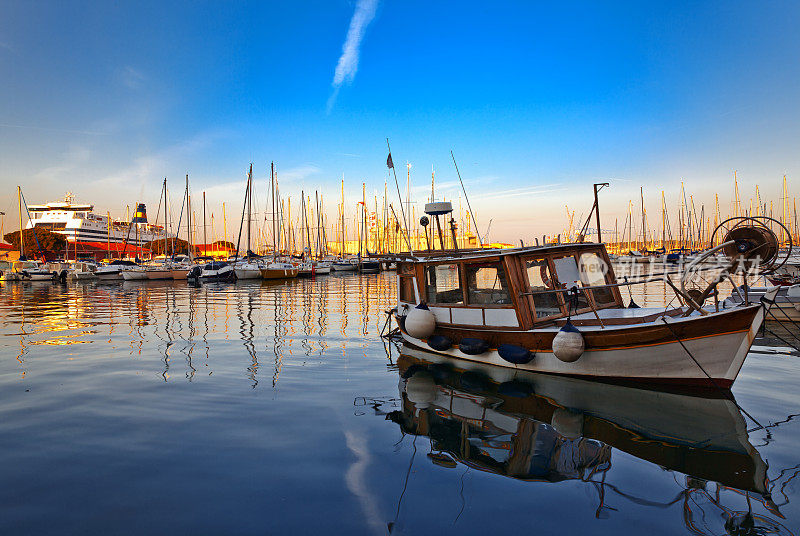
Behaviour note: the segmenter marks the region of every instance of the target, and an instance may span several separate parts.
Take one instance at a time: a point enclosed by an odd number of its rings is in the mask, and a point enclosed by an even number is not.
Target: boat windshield
[[[580,287],[584,286],[578,266],[576,258],[572,254],[562,257],[553,259],[553,263],[557,278],[562,288],[572,288],[573,286]],[[586,291],[582,291],[573,298],[575,302],[571,304],[571,308],[575,311],[589,307]]]
[[[503,265],[499,262],[485,262],[481,263],[466,264],[466,273],[469,304],[511,304],[508,289],[508,285]]]
[[[584,253],[580,255],[579,267],[581,280],[585,286],[596,287],[606,285],[607,281],[606,276],[609,271],[607,263],[600,256],[595,253]],[[602,305],[616,302],[611,288],[593,288],[591,291],[595,304]]]
[[[425,273],[426,293],[428,302],[442,304],[463,304],[463,293],[457,264],[437,264],[439,265],[428,266]]]
[[[534,293],[532,295],[536,317],[541,318],[552,316],[558,316],[562,314],[561,305],[562,301],[560,298],[561,293],[557,292],[546,292],[554,289],[553,277],[546,259],[526,259],[525,266],[528,280],[529,290]]]

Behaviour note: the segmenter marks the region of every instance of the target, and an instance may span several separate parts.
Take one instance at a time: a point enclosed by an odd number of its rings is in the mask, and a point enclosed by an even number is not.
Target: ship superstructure
[[[118,245],[125,243],[134,247],[140,247],[154,240],[164,239],[166,235],[163,226],[148,223],[145,204],[138,204],[131,222],[116,220],[94,212],[94,206],[90,204],[76,203],[72,194],[68,192],[63,201],[51,202],[41,205],[29,205],[30,219],[26,228],[43,228],[64,235],[69,243],[85,243],[101,246],[108,244]]]

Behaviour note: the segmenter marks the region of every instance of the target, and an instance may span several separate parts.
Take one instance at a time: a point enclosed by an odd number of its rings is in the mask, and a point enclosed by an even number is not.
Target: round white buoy
[[[583,415],[565,408],[555,408],[551,421],[551,425],[559,434],[568,439],[573,440],[580,438],[583,432]]]
[[[410,310],[406,316],[405,321],[405,329],[408,334],[416,338],[424,339],[433,334],[436,326],[436,320],[434,315],[423,302],[418,305],[418,306]]]
[[[573,362],[579,359],[583,353],[585,348],[585,341],[580,331],[568,320],[566,324],[559,331],[556,335],[553,341],[552,347],[554,355],[560,360],[564,362]]]
[[[436,394],[436,385],[433,377],[430,373],[423,371],[418,371],[406,380],[405,392],[409,401],[415,404],[417,409],[425,409],[434,401]]]

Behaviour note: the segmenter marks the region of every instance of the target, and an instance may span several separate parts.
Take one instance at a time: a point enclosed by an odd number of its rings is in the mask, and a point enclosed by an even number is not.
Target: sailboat
[[[153,262],[145,267],[145,275],[148,280],[165,280],[172,279],[172,267],[168,258],[170,242],[174,251],[174,241],[169,236],[168,230],[169,224],[169,209],[168,200],[167,179],[165,178],[163,182],[163,188],[162,193],[164,201],[165,218],[164,233],[164,257],[159,261]]]
[[[273,260],[267,263],[262,263],[259,269],[261,278],[272,280],[279,279],[296,278],[299,273],[299,268],[292,263],[281,259],[279,255],[279,232],[280,220],[277,218],[278,214],[279,204],[276,195],[274,163],[271,163],[271,185],[273,244]]]
[[[181,205],[186,207],[187,221],[187,255],[175,255],[173,250],[170,266],[172,280],[187,280],[191,271],[195,268],[192,240],[192,222],[193,218],[192,214],[191,201],[189,190],[189,182],[187,173],[185,186],[184,201]],[[180,228],[181,222],[179,221],[178,227]],[[204,212],[205,210],[205,200],[204,202]]]
[[[247,178],[245,197],[245,205],[243,208],[242,219],[245,219],[245,210],[247,219],[246,233],[247,239],[244,258],[238,259],[239,244],[237,240],[237,259],[234,264],[234,269],[237,279],[257,279],[261,278],[261,259],[251,251],[251,245],[252,200],[252,164],[251,162]],[[240,230],[239,237],[241,237],[241,225]]]
[[[346,252],[346,237],[345,214],[344,189],[344,179],[342,179],[341,188],[340,221],[340,249],[339,256],[332,262],[331,267],[332,271],[355,271],[358,267],[358,259],[354,257],[347,257]]]

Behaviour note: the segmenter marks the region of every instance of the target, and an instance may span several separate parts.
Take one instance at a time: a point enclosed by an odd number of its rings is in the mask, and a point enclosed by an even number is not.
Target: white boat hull
[[[121,272],[122,278],[126,281],[136,281],[147,280],[147,273],[143,270],[127,270]]]
[[[234,269],[237,279],[259,279],[262,277],[261,273],[261,269],[257,268],[236,268]]]
[[[654,344],[595,350],[587,348],[576,362],[565,362],[558,359],[552,351],[537,351],[529,363],[515,365],[503,359],[494,347],[479,355],[471,355],[461,351],[456,344],[446,350],[433,349],[422,339],[416,338],[401,330],[403,339],[409,344],[425,351],[468,361],[519,370],[587,378],[675,383],[729,387],[734,381],[740,370],[764,317],[764,309],[760,308],[748,329]],[[681,323],[697,320],[698,316],[669,319],[668,323],[676,327]],[[596,326],[581,329],[585,332],[602,329]],[[626,328],[605,327],[605,333]]]

